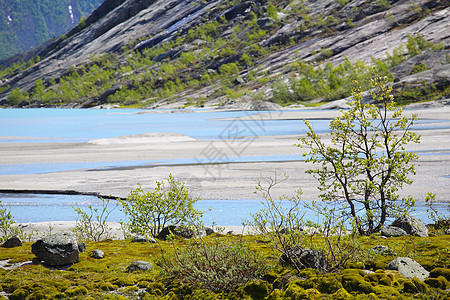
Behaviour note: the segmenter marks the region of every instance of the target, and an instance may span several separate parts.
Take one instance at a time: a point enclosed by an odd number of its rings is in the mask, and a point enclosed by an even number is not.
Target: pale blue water
[[[101,202],[98,198],[93,196],[73,195],[26,194],[4,194],[0,193],[0,199],[3,205],[8,205],[16,222],[26,223],[31,222],[56,221],[78,221],[79,217],[72,207],[78,207],[87,212],[89,204],[94,208],[101,209]],[[233,226],[237,226],[242,225],[242,221],[251,219],[251,214],[255,213],[264,207],[261,200],[200,200],[195,204],[195,208],[204,211],[203,221],[205,225],[211,226],[213,223],[224,226],[228,225]],[[425,223],[431,223],[424,202],[417,202],[415,209],[412,215],[420,219]],[[117,207],[111,214],[108,221],[116,221],[127,220],[123,212]],[[437,203],[436,206],[442,216],[449,214],[446,203]],[[317,217],[311,211],[306,211],[306,218],[317,221]]]
[[[139,113],[143,110],[131,109],[97,110],[69,109],[0,109],[0,142],[19,142],[8,137],[14,136],[32,138],[25,141],[30,142],[85,142],[90,140],[145,133],[170,132],[183,134],[198,139],[218,139],[238,121],[217,121],[215,119],[234,118],[257,114],[254,112],[209,112],[197,113],[179,112]],[[255,121],[239,121],[240,129],[239,136],[294,135],[301,134],[305,128],[302,121],[296,120],[271,120],[265,121],[257,120]],[[328,120],[319,120],[313,122],[318,129],[327,127]]]
[[[268,112],[244,111],[237,111],[225,112],[221,111],[196,113],[156,111],[156,113],[145,113],[141,110],[135,109],[93,110],[79,109],[0,109],[0,142],[85,142],[90,140],[145,133],[170,132],[183,134],[198,139],[216,139],[223,138],[230,130],[239,129],[232,133],[241,136],[297,135],[305,133],[306,127],[301,120],[268,120],[262,121],[258,118],[258,114]],[[309,120],[316,132],[321,133],[328,132],[329,119]],[[435,123],[442,122],[438,120],[420,120],[415,127],[417,130],[447,127],[437,127]],[[232,119],[251,115],[253,119],[245,122]],[[19,137],[28,138],[25,140],[17,140],[8,137]],[[270,111],[273,116],[277,115],[278,111]],[[233,120],[218,121],[225,118]]]

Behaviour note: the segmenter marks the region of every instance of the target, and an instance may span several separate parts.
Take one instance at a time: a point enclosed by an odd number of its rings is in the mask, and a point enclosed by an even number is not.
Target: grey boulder
[[[22,242],[20,238],[17,236],[13,236],[8,239],[2,244],[2,247],[6,248],[10,248],[22,246]]]
[[[320,271],[327,271],[329,266],[327,257],[322,251],[309,249],[296,248],[292,248],[284,251],[279,260],[281,265],[285,267],[293,266],[298,269],[311,268],[316,269]]]
[[[92,257],[95,259],[103,259],[104,257],[104,252],[101,250],[93,250],[92,253]]]
[[[134,236],[131,242],[134,243],[156,243],[155,239],[151,238],[148,238],[144,236],[137,235],[135,236]]]
[[[412,216],[406,216],[408,215],[400,217],[394,221],[391,225],[402,229],[406,232],[411,235],[422,237],[428,237],[428,230],[424,224],[420,221]]]
[[[388,226],[384,227],[381,231],[381,236],[392,237],[405,236],[409,234],[404,230],[401,228],[397,227],[390,225],[392,226]]]
[[[394,270],[399,272],[399,274],[408,279],[413,279],[411,278],[416,277],[423,281],[428,278],[430,273],[426,270],[418,263],[414,260],[410,258],[406,257],[397,257],[388,264],[386,268],[388,270]]]
[[[75,263],[79,261],[79,251],[77,242],[75,237],[71,234],[67,233],[57,234],[47,236],[35,242],[32,246],[32,253],[36,255],[37,259],[44,262],[46,265],[53,266],[63,266]]]
[[[149,270],[153,268],[153,266],[150,262],[142,261],[133,261],[128,268],[128,272],[143,271]]]
[[[177,236],[185,238],[191,238],[195,236],[194,230],[181,226],[170,225],[162,229],[161,231],[156,237],[157,239],[162,240],[167,240],[167,238],[171,233],[175,236]]]

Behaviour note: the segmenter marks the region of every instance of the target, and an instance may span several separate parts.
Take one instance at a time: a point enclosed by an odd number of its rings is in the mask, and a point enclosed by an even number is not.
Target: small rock
[[[134,243],[156,243],[156,240],[152,238],[148,238],[143,236],[136,235],[138,236],[134,236],[131,242]]]
[[[234,79],[233,83],[236,85],[241,85],[245,83],[244,79],[240,77],[238,77]]]
[[[166,240],[168,236],[172,233],[173,235],[178,236],[185,238],[192,238],[194,235],[194,231],[191,229],[184,227],[171,225],[166,227],[158,234],[156,238],[160,240]]]
[[[394,251],[387,247],[382,245],[377,245],[369,250],[370,252],[381,255],[386,256],[395,256],[396,254]]]
[[[309,249],[293,248],[289,249],[282,254],[279,260],[281,265],[285,267],[294,266],[299,269],[307,268],[311,268],[316,269],[320,271],[328,271],[328,260],[326,256],[322,251]]]
[[[385,226],[381,231],[381,235],[388,237],[392,237],[405,236],[409,234],[404,230],[401,228],[394,226]]]
[[[135,261],[131,263],[131,264],[128,268],[128,272],[140,271],[144,271],[149,270],[153,268],[153,266],[150,262],[142,261]]]
[[[92,257],[95,259],[103,259],[104,257],[104,252],[101,250],[93,250],[92,253]]]
[[[78,249],[80,253],[85,252],[86,252],[86,247],[85,243],[78,243]]]
[[[207,236],[208,236],[214,233],[214,229],[213,229],[209,227],[205,227],[204,229]]]
[[[17,236],[12,236],[3,243],[2,247],[7,248],[19,247],[22,246],[22,242],[20,238]]]
[[[429,277],[429,272],[422,267],[419,263],[412,259],[407,257],[398,257],[393,260],[387,265],[386,270],[394,270],[399,272],[399,274],[408,279],[413,279],[411,278],[416,277],[423,281]]]

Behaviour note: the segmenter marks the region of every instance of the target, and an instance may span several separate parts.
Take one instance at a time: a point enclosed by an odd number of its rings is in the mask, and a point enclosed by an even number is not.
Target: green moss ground
[[[269,270],[263,278],[251,281],[243,285],[239,285],[231,292],[212,292],[165,276],[160,268],[161,254],[170,255],[175,247],[186,247],[186,240],[179,239],[172,243],[160,241],[156,244],[144,243],[133,243],[129,240],[112,240],[100,242],[87,242],[87,252],[81,253],[79,262],[64,270],[50,270],[40,265],[25,265],[18,268],[7,270],[0,268],[0,291],[4,292],[10,299],[400,299],[447,299],[450,295],[450,235],[426,237],[404,237],[383,239],[376,236],[359,238],[362,247],[367,250],[376,245],[385,245],[395,251],[398,256],[410,256],[431,272],[430,277],[423,282],[416,279],[405,279],[396,272],[384,270],[394,256],[370,256],[363,260],[347,262],[346,268],[336,273],[322,274],[309,268],[301,272],[281,267],[277,264],[278,254],[267,245],[261,237],[253,236],[235,236],[215,234],[212,238],[222,241],[242,241],[250,245],[250,248],[266,257]],[[30,261],[34,256],[31,252],[31,243],[25,243],[20,247],[10,249],[0,248],[0,260],[10,259],[10,263]],[[127,273],[127,267],[135,260],[151,261],[155,268],[145,272]],[[105,259],[97,260],[89,256],[93,249],[99,249],[105,252]],[[369,275],[362,269],[375,271]]]

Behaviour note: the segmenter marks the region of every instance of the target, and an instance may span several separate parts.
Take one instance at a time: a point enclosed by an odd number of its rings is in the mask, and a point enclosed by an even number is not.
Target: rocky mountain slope
[[[107,0],[89,16],[84,24],[73,29],[62,38],[51,41],[31,53],[40,57],[39,61],[31,60],[26,64],[12,66],[13,60],[2,60],[0,95],[3,105],[87,107],[106,104],[114,104],[150,107],[179,107],[208,105],[247,108],[256,108],[262,99],[285,105],[294,105],[348,98],[355,79],[365,89],[369,89],[370,68],[374,65],[378,72],[388,76],[393,83],[399,100],[405,102],[444,99],[449,97],[449,84],[450,0],[381,0],[377,1],[315,0],[260,0],[244,2],[217,0],[204,1],[192,0]]]
[[[0,0],[0,59],[17,54],[21,52],[28,51],[54,37],[60,36],[77,25],[82,17],[86,17],[97,7],[101,4],[102,0],[7,0]]]

